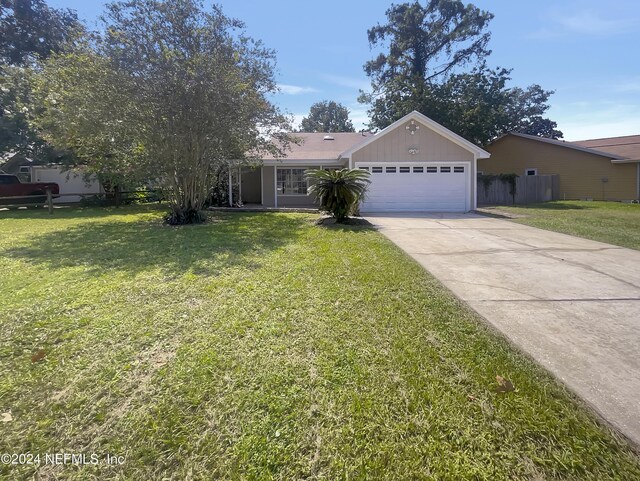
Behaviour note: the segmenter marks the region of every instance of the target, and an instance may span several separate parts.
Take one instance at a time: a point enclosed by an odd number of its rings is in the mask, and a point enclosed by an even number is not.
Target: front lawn
[[[39,479],[280,479],[359,479],[382,480],[429,479],[640,479],[640,461],[623,442],[599,423],[552,378],[505,342],[420,267],[375,231],[362,227],[316,227],[313,215],[273,213],[213,213],[208,225],[173,228],[161,225],[161,212],[150,206],[107,210],[0,212],[0,453],[36,453],[65,453],[98,454],[101,465],[40,465]],[[31,479],[37,467],[2,465],[0,475],[6,479]],[[497,374],[514,382],[515,392],[497,393]],[[107,454],[124,457],[120,466],[101,463]]]
[[[521,216],[513,220],[519,223],[621,246],[640,250],[640,204],[627,204],[618,202],[578,201],[554,201],[545,203],[516,206],[501,206],[496,209]]]

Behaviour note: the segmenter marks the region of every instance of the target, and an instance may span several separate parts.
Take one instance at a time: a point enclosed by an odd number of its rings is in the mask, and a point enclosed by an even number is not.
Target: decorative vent
[[[331,141],[335,140],[333,136],[329,135],[325,135],[323,138],[324,141]]]
[[[415,135],[415,134],[420,128],[421,127],[417,124],[416,124],[414,120],[412,120],[405,126],[406,130],[408,130],[411,135]]]

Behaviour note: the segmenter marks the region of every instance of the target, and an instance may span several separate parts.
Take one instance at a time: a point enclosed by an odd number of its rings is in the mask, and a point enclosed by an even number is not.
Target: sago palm
[[[319,200],[321,209],[331,214],[339,224],[344,222],[353,212],[364,195],[370,182],[368,172],[360,169],[350,169],[346,168],[338,170],[311,170],[306,173],[310,184],[309,193],[315,196]]]

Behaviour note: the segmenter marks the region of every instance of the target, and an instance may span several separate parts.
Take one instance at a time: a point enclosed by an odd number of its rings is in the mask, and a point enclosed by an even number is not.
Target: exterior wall
[[[473,161],[473,153],[435,132],[423,124],[419,124],[421,128],[412,136],[402,124],[379,139],[374,141],[352,154],[352,162],[379,162],[402,161],[406,162],[427,161]],[[414,146],[419,148],[418,154],[412,156],[407,149]]]
[[[559,199],[577,199],[592,198],[596,200],[629,200],[637,198],[637,177],[635,164],[611,164],[611,159],[565,147],[529,139],[508,135],[485,148],[493,155],[488,159],[478,159],[478,170],[486,174],[513,173],[524,175],[525,169],[536,168],[539,175],[558,174],[560,178]],[[602,178],[608,178],[608,182],[603,183]]]
[[[65,172],[59,167],[52,167],[36,166],[31,168],[31,177],[33,182],[54,182],[58,184],[60,189],[60,194],[98,194],[104,192],[98,180],[93,176],[87,184],[84,177],[81,173],[72,171]],[[82,196],[63,196],[53,200],[54,203],[73,203],[82,201]]]
[[[241,184],[242,200],[244,203],[257,204],[261,204],[261,172],[260,168],[243,168],[242,171]]]
[[[275,167],[271,166],[261,166],[262,172],[262,205],[266,207],[275,207]]]

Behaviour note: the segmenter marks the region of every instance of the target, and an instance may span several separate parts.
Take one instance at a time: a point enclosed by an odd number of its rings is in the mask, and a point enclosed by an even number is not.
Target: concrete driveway
[[[597,242],[517,224],[510,221],[471,214],[380,214],[366,216],[382,233],[416,260],[458,296],[585,400],[608,421],[640,446],[640,252]]]

